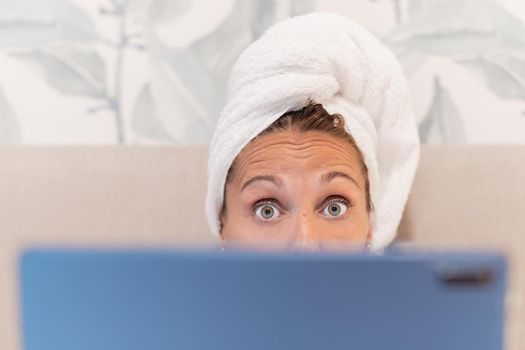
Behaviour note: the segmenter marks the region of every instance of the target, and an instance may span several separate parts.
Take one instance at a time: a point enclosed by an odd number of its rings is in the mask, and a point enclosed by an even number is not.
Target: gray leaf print
[[[442,86],[438,77],[436,77],[434,83],[434,96],[430,107],[425,118],[419,126],[420,139],[423,142],[431,144],[457,144],[465,142],[465,133],[463,124],[457,108],[448,91]]]
[[[497,95],[503,98],[520,99],[525,100],[525,55],[519,56],[506,53],[489,53],[470,59],[466,59],[460,61],[473,71],[475,75],[479,77],[486,83],[487,87]]]
[[[6,98],[2,90],[0,88],[0,144],[5,144],[18,143],[21,138],[21,134],[20,127],[16,115]]]
[[[141,90],[135,104],[131,119],[131,127],[138,135],[157,140],[163,140],[172,141],[173,139],[166,130],[161,121],[157,118],[156,109],[152,98],[149,84],[145,84]]]
[[[72,95],[83,95],[100,98],[106,98],[106,78],[105,63],[96,51],[85,51],[69,46],[67,47],[59,47],[37,48],[14,54],[31,66],[39,74],[44,78],[51,87],[65,94]]]
[[[84,10],[67,0],[17,0],[15,1],[0,1],[0,50],[21,47],[31,47],[45,45],[55,42],[76,44],[81,43],[92,42],[99,37],[91,20]]]
[[[525,51],[525,27],[522,22],[504,8],[503,4],[488,0],[449,0],[440,2],[429,10],[421,13],[405,24],[398,27],[388,39],[401,45],[406,45],[409,49],[419,50],[428,54],[445,55],[449,57],[459,57],[466,55],[481,54],[491,50]]]

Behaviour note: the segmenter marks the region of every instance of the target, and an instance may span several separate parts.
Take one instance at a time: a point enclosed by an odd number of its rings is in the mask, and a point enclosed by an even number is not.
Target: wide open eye
[[[336,198],[338,199],[333,199],[329,201],[326,205],[323,210],[323,214],[326,216],[331,217],[338,217],[344,215],[348,209],[349,205],[349,203],[345,200],[341,198]]]
[[[280,212],[279,210],[274,204],[270,203],[263,203],[261,204],[256,206],[255,209],[255,215],[262,220],[263,220],[267,221],[276,219],[279,216]]]

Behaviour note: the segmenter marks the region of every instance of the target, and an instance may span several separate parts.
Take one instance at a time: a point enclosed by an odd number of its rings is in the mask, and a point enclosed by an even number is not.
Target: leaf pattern
[[[409,0],[407,3],[407,13],[410,19],[417,16],[427,11],[431,10],[436,6],[448,0]]]
[[[26,52],[21,52],[14,54],[23,61],[28,63],[32,67],[45,79],[50,86],[65,94],[72,95],[84,95],[92,97],[104,98],[106,95],[106,81],[105,64],[99,54],[94,51],[85,51],[70,47],[53,47],[32,49]]]
[[[457,144],[465,142],[465,133],[461,118],[450,94],[442,85],[437,76],[434,81],[434,96],[430,107],[425,118],[419,126],[419,131],[422,142],[433,144]]]
[[[414,16],[410,21],[400,26],[393,31],[389,39],[412,50],[419,50],[428,54],[445,55],[449,57],[460,57],[464,55],[482,54],[492,50],[525,51],[525,27],[521,21],[507,11],[501,3],[489,0],[440,0],[434,6],[430,7]]]
[[[132,128],[138,135],[156,140],[162,140],[173,141],[173,139],[166,130],[162,122],[158,119],[156,109],[151,94],[149,82],[148,84],[144,85],[138,96],[132,113],[131,124]]]
[[[0,91],[0,144],[6,144],[17,143],[21,141],[21,131],[15,113],[6,98],[1,88]]]
[[[224,9],[232,8],[212,30],[195,38],[186,47],[175,47],[166,41],[167,35],[184,35],[188,33],[164,32],[159,36],[159,28],[169,28],[176,21],[181,21],[195,9],[196,0],[97,0],[98,13],[86,12],[87,5],[80,0],[0,1],[0,51],[21,62],[45,82],[47,87],[67,97],[80,97],[90,101],[85,113],[94,114],[103,112],[114,117],[117,132],[115,141],[125,143],[130,135],[132,139],[190,144],[205,144],[210,140],[216,121],[225,102],[228,77],[233,64],[241,52],[272,24],[287,17],[312,12],[321,2],[317,0],[230,0]],[[395,0],[391,7],[397,23],[382,39],[396,55],[409,79],[421,79],[421,72],[428,68],[429,59],[439,57],[460,64],[454,66],[469,72],[487,86],[489,91],[503,100],[525,101],[525,22],[499,0]],[[467,143],[464,125],[453,97],[441,81],[449,81],[443,72],[433,72],[424,79],[435,76],[431,100],[420,105],[430,107],[425,112],[419,127],[422,141],[432,143]],[[20,123],[14,107],[0,90],[0,143],[21,142]],[[149,71],[142,81],[134,81],[134,62],[149,62]],[[108,30],[107,22],[115,26],[117,36]],[[11,85],[0,80],[6,90]],[[361,5],[346,3],[347,8]],[[99,19],[106,23],[98,28]]]
[[[228,15],[219,27],[207,36],[198,40],[186,49],[175,49],[167,47],[155,32],[152,24],[146,29],[145,38],[152,64],[152,91],[153,99],[158,109],[158,115],[169,131],[179,142],[187,144],[200,144],[209,142],[217,118],[225,101],[228,74],[233,64],[242,50],[260,35],[262,31],[275,21],[276,3],[263,0],[256,0],[249,2],[237,0],[232,12]],[[304,11],[308,3],[295,6],[294,11]]]
[[[490,90],[500,97],[508,99],[518,99],[525,100],[525,55],[521,57],[516,55],[497,53],[480,55],[470,59],[465,59],[460,61],[469,68],[486,83]]]
[[[398,56],[406,72],[411,76],[423,65],[425,57],[438,56],[445,57],[461,64],[486,84],[493,93],[504,99],[519,99],[525,102],[525,24],[505,8],[501,2],[489,0],[408,0],[409,20],[392,31],[386,41]],[[423,141],[430,142],[438,140],[451,143],[463,142],[465,138],[460,116],[453,104],[452,99],[437,80],[434,85],[435,90],[431,109],[420,127]],[[449,108],[450,115],[445,116],[438,111]],[[456,122],[451,118],[457,118]]]
[[[93,43],[99,36],[91,20],[83,10],[69,0],[17,0],[15,1],[0,1],[0,50],[5,49],[40,46],[58,42],[71,44],[86,43]]]

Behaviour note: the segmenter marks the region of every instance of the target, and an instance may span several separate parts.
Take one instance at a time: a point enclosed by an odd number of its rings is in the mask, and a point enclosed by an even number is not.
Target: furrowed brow
[[[259,175],[251,178],[243,184],[241,188],[241,192],[247,187],[257,182],[264,181],[269,182],[274,184],[275,186],[280,187],[282,186],[282,181],[278,178],[276,176],[270,175]]]
[[[332,171],[322,175],[320,178],[320,182],[325,183],[327,183],[338,177],[340,177],[349,180],[355,184],[359,189],[361,187],[360,186],[356,180],[353,177],[346,173],[338,171]]]

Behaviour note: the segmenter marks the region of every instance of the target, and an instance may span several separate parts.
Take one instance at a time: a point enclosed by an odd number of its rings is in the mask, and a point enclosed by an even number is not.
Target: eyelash
[[[345,198],[341,196],[330,196],[328,200],[326,200],[323,206],[323,208],[332,203],[342,203],[346,205],[350,208],[353,206],[351,202]]]
[[[251,207],[252,211],[254,212],[260,207],[267,204],[276,206],[279,210],[280,208],[280,207],[275,200],[271,199],[263,199],[254,203]]]

